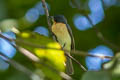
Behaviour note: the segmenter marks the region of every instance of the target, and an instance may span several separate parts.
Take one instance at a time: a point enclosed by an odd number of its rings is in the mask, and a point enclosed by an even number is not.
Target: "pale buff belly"
[[[62,47],[64,46],[65,51],[66,50],[70,50],[71,46],[71,38],[68,31],[66,27],[65,28],[66,25],[62,23],[56,23],[58,24],[53,24],[52,28],[52,32],[56,35],[57,39]]]

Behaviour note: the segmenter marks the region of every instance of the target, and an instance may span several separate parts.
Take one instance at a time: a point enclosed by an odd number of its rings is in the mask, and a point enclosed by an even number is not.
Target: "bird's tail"
[[[73,68],[72,61],[67,55],[66,57],[67,61],[66,62],[66,72],[69,76],[70,75],[74,74],[74,69]],[[70,54],[69,53],[69,55],[70,55]]]

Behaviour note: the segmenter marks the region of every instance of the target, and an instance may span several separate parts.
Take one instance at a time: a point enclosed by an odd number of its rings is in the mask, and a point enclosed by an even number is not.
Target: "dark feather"
[[[55,41],[59,43],[59,42],[55,34],[52,32],[53,36],[53,38]]]

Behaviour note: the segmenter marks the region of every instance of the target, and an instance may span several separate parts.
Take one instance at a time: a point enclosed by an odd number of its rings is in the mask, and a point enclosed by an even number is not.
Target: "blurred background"
[[[98,28],[105,38],[115,45],[120,46],[120,1],[118,0],[46,0],[46,3],[49,10],[50,15],[55,15],[60,14],[64,15],[67,19],[68,20],[68,24],[71,26],[75,40],[77,50],[85,51],[89,51],[101,45],[110,49],[113,54],[114,54],[119,51],[118,50],[114,48],[112,48],[109,44],[105,43],[100,39],[98,38],[96,33],[94,29],[92,28],[94,27]],[[9,31],[8,28],[2,27],[1,26],[6,26],[10,27],[10,25],[12,25],[16,26],[19,30],[24,31],[33,31],[46,36],[51,37],[49,33],[48,27],[44,10],[42,6],[41,0],[0,0],[0,28],[4,33],[3,34],[10,37],[15,38],[15,35],[12,33],[5,33]],[[23,74],[24,73],[19,72],[16,70],[11,66],[6,63],[0,58],[0,79],[3,80],[28,80],[30,79]],[[34,67],[28,59],[24,56],[18,52],[4,40],[0,38],[0,52],[6,54],[11,51],[10,55],[7,55],[11,58],[12,58],[31,69],[35,68]],[[72,77],[76,80],[82,79],[81,78],[83,70],[75,63],[73,62],[74,67],[75,69],[75,73]],[[74,54],[74,57],[84,65],[86,65],[85,62],[85,57],[75,56]],[[89,16],[91,22],[87,19],[85,15]],[[98,48],[102,48],[104,47],[100,47]],[[7,49],[4,48],[8,47],[7,48]],[[105,50],[106,51],[109,49]]]

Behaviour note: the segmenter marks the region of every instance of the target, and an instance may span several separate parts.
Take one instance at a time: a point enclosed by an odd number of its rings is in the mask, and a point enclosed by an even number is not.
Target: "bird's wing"
[[[54,40],[57,42],[59,42],[55,34],[52,32],[53,41]]]
[[[66,24],[68,31],[71,37],[71,49],[74,50],[75,50],[75,44],[74,37],[72,33],[72,31],[69,25],[70,24]]]

